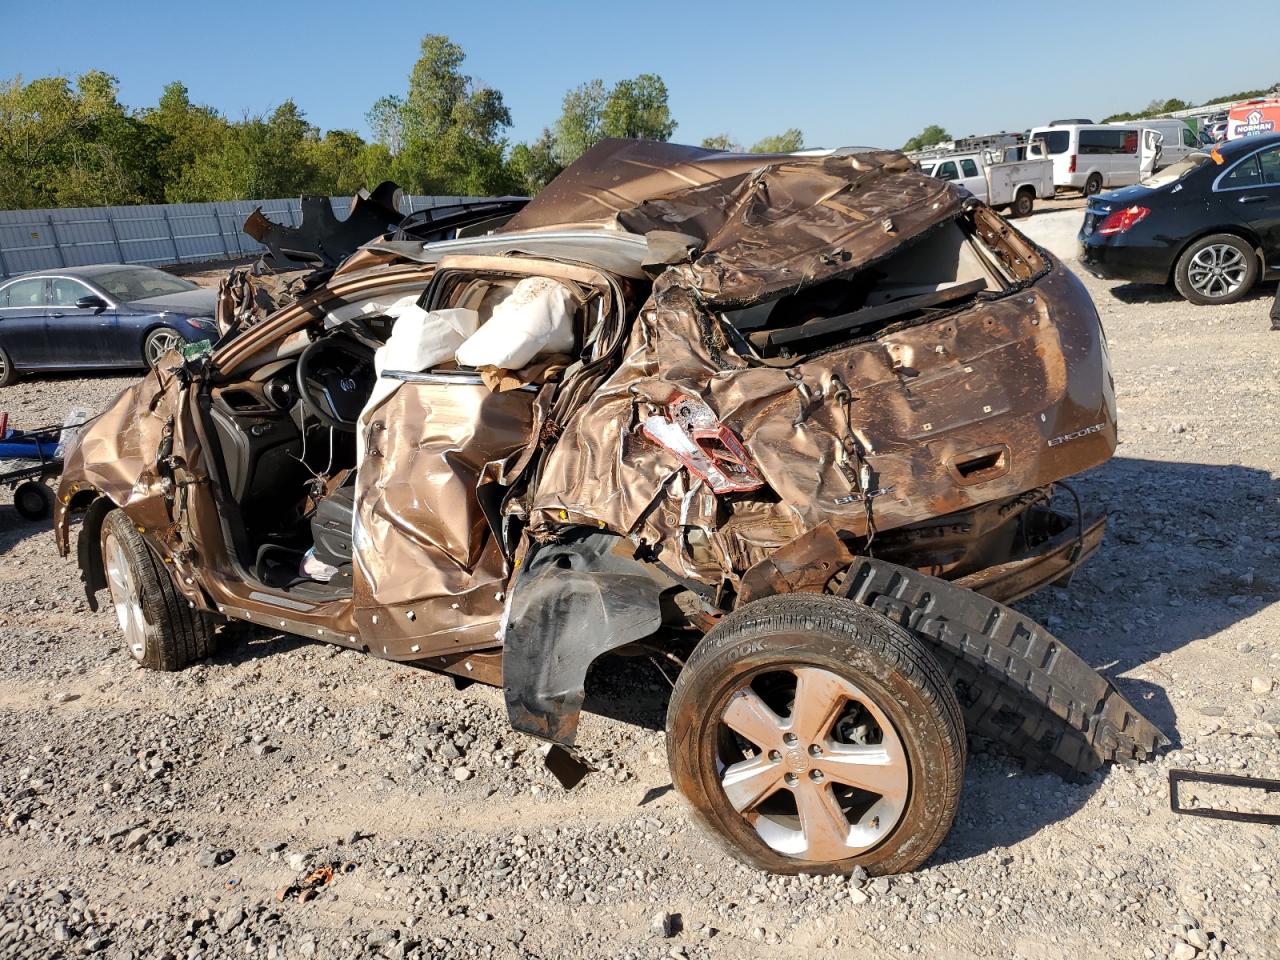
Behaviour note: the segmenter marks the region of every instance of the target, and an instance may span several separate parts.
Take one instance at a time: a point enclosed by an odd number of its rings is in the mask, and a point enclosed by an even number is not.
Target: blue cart
[[[54,494],[46,481],[60,475],[62,467],[59,446],[64,427],[60,426],[45,427],[23,431],[8,429],[7,415],[0,414],[0,462],[17,461],[0,467],[0,485],[12,488],[14,509],[25,519],[33,521],[43,520],[51,515],[55,499]]]

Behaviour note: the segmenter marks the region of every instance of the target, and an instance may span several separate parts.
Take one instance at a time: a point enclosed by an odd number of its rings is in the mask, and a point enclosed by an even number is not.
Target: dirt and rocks
[[[1280,828],[1176,816],[1168,808],[1170,767],[1280,777],[1280,512],[1277,508],[1280,336],[1266,329],[1271,288],[1234,307],[1196,308],[1156,290],[1086,280],[1106,321],[1118,389],[1122,442],[1116,459],[1079,480],[1080,495],[1112,513],[1106,544],[1070,585],[1021,604],[1108,676],[1170,736],[1175,746],[1155,762],[1106,770],[1084,785],[1069,785],[973,744],[958,822],[928,866],[910,877],[772,878],[729,861],[691,822],[669,786],[660,724],[668,682],[646,661],[612,664],[595,675],[580,740],[598,770],[567,795],[543,769],[537,746],[507,729],[501,693],[290,637],[240,630],[222,655],[175,675],[143,671],[122,650],[111,611],[89,612],[74,565],[57,558],[48,524],[25,524],[3,498],[0,507],[0,957],[196,958],[201,957],[636,957],[928,956],[1002,958],[1280,957]],[[16,424],[57,420],[69,405],[103,406],[128,379],[105,377],[30,379],[0,395]]]

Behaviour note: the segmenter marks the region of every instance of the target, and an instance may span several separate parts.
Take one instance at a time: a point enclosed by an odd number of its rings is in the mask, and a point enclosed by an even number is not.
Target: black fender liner
[[[106,516],[117,505],[108,498],[104,496],[95,499],[84,514],[77,540],[77,557],[88,605],[92,612],[98,611],[97,592],[107,587],[101,544],[101,529]]]
[[[996,601],[950,583],[876,558],[857,558],[850,567],[842,589],[846,597],[867,605],[923,637],[951,677],[969,732],[999,742],[1034,768],[1051,770],[1070,780],[1084,779],[1105,762],[1148,758],[1170,741],[1144,717],[1108,681],[1039,624]]]
[[[634,558],[634,546],[626,539],[597,531],[576,532],[560,541],[540,546],[533,551],[511,585],[510,609],[503,644],[503,681],[509,720],[514,729],[563,746],[573,746],[585,693],[585,680],[590,665],[600,655],[649,636],[662,625],[661,594],[672,585],[656,567]]]

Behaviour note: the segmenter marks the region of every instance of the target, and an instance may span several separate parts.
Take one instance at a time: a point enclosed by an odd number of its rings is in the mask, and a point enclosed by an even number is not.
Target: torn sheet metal
[[[365,243],[390,231],[404,220],[398,206],[401,189],[391,181],[384,181],[371,192],[361,190],[354,198],[347,218],[339,221],[328,197],[306,195],[301,198],[301,223],[296,227],[280,224],[268,219],[259,207],[245,220],[243,232],[268,248],[267,261],[273,269],[283,271],[320,266],[335,267]]]

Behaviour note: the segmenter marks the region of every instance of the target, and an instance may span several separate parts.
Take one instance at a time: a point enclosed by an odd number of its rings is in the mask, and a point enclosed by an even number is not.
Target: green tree
[[[778,135],[767,136],[759,141],[750,148],[751,153],[791,153],[803,149],[803,135],[800,129],[791,128]]]
[[[390,174],[406,190],[419,193],[457,194],[510,192],[518,183],[507,164],[505,132],[512,120],[500,91],[481,85],[460,71],[465,55],[461,47],[442,35],[428,35],[421,41],[421,52],[410,73],[407,93],[402,99],[394,96],[380,98],[367,116],[377,141],[385,150]]]
[[[563,99],[561,115],[552,129],[555,159],[562,166],[567,166],[601,140],[610,137],[668,140],[676,127],[669,110],[667,87],[658,75],[642,74],[632,79],[623,79],[608,89],[601,79],[592,80],[568,91]]]
[[[729,134],[725,133],[721,133],[712,136],[706,137],[701,141],[701,146],[704,148],[728,152],[742,152],[742,146],[731,138]]]
[[[549,128],[544,128],[541,135],[530,144],[517,144],[512,150],[508,159],[508,165],[513,175],[518,181],[523,192],[531,196],[536,194],[561,172],[563,168],[556,159],[554,135]]]
[[[601,119],[608,96],[603,80],[596,79],[569,90],[564,96],[561,115],[553,127],[555,159],[562,166],[567,166],[579,157],[604,136],[601,130]]]
[[[600,114],[600,128],[604,137],[644,139],[668,141],[676,127],[668,106],[668,90],[663,80],[658,75],[645,73],[633,79],[620,80],[609,93]]]
[[[156,107],[142,110],[139,114],[142,121],[165,138],[165,144],[159,153],[159,161],[165,173],[164,198],[167,202],[198,202],[205,199],[193,186],[191,176],[198,159],[219,149],[228,134],[228,123],[218,112],[209,107],[192,104],[187,88],[181,82],[175,81],[166,85]]]
[[[910,139],[903,145],[902,150],[908,152],[924,149],[954,139],[942,126],[932,124],[925,127],[921,133]]]
[[[19,77],[0,83],[0,205],[10,208],[151,202],[163,198],[163,172],[158,156],[167,139],[128,113],[118,101],[116,78],[97,70],[82,74],[73,82],[65,76],[45,77],[26,83]]]

